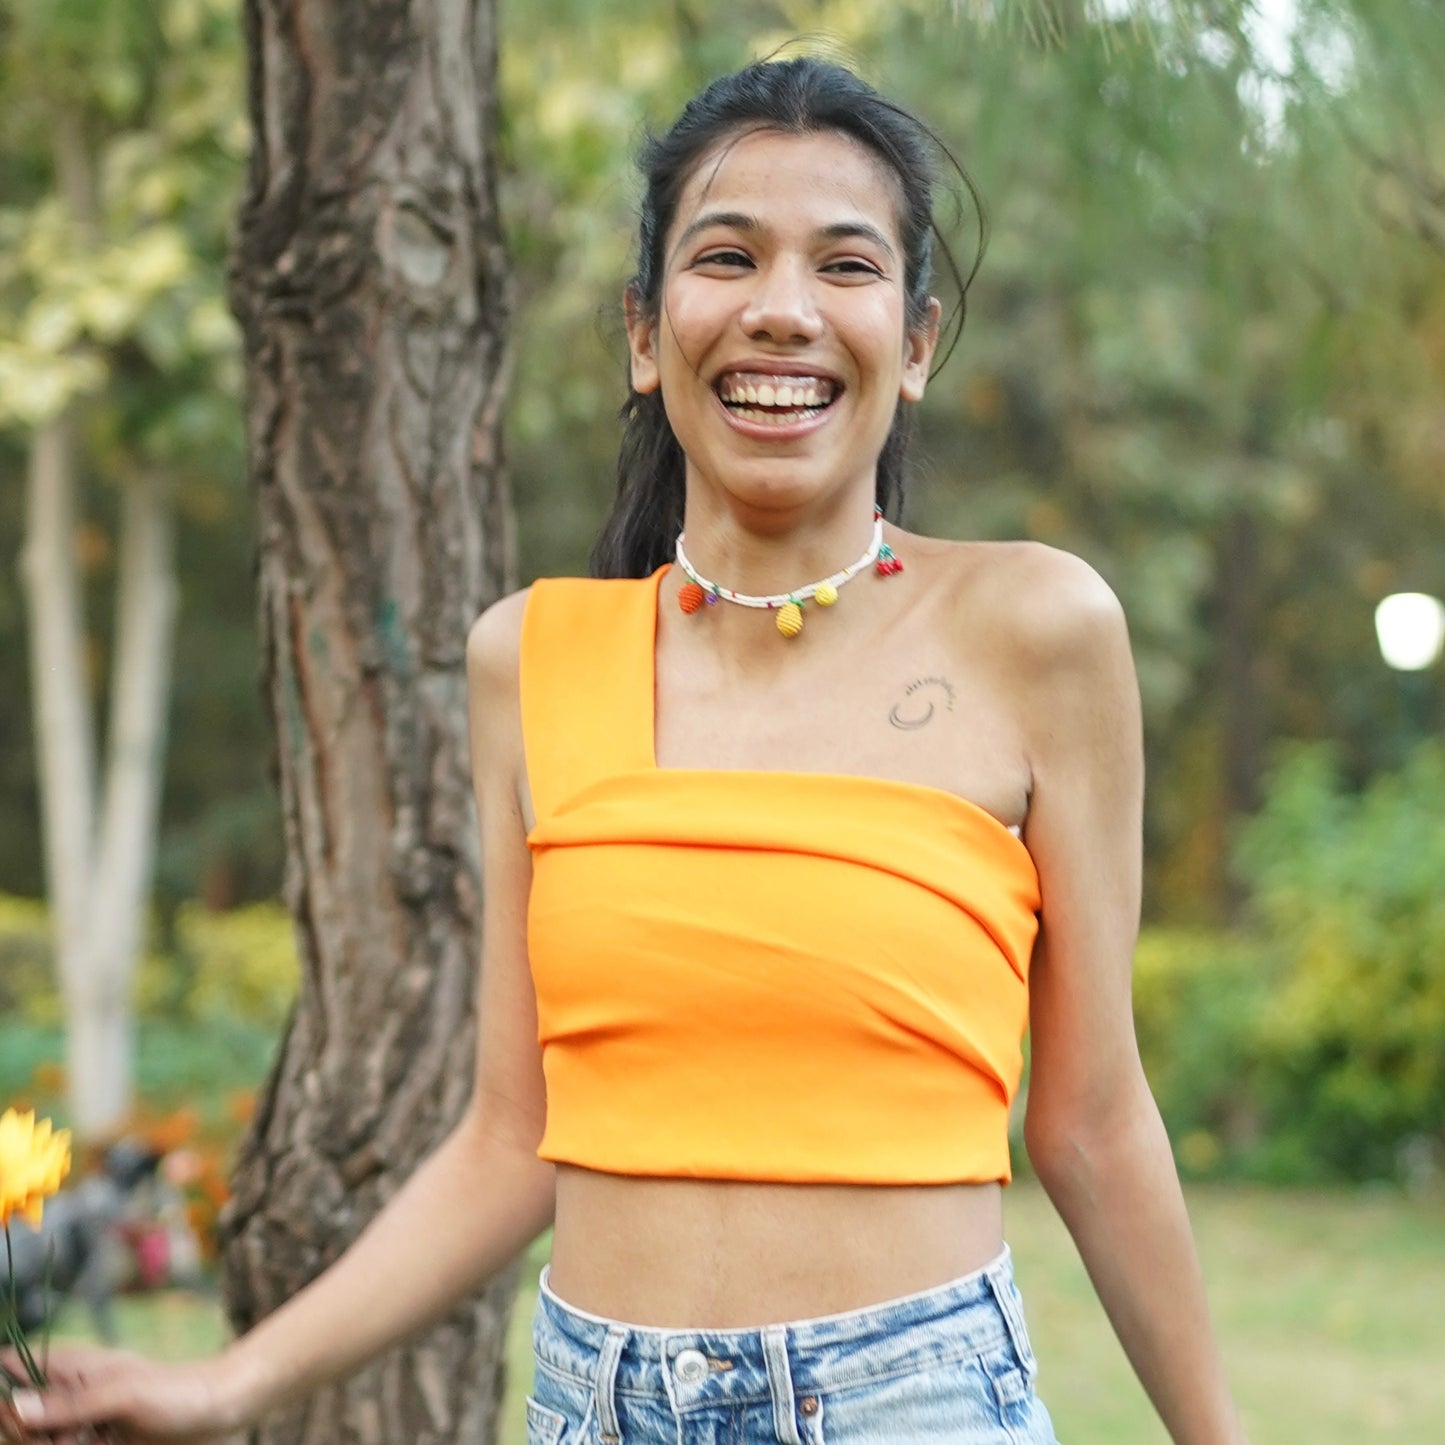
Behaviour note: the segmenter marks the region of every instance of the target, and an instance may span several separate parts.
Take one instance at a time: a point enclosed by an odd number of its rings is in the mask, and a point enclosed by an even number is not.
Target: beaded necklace
[[[802,607],[807,601],[815,601],[822,608],[836,603],[839,588],[876,560],[876,570],[880,576],[893,575],[903,570],[903,565],[889,545],[882,540],[882,511],[875,506],[873,532],[869,546],[854,563],[829,577],[788,592],[759,596],[737,593],[705,578],[690,564],[684,549],[684,535],[680,532],[676,544],[676,562],[690,580],[679,590],[679,607],[690,616],[705,604],[711,606],[721,600],[752,608],[778,611],[776,626],[784,638],[791,639],[801,632],[803,624]]]

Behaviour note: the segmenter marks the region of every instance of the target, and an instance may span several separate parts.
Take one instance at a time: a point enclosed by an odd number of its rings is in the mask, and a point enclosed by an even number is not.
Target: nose
[[[813,279],[810,268],[788,261],[780,261],[757,270],[739,320],[750,339],[771,341],[782,344],[816,340],[821,333],[822,325],[813,294]]]

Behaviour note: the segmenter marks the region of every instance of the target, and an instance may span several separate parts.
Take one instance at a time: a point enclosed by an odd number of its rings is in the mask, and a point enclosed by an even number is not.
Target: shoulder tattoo
[[[947,679],[939,676],[927,676],[915,680],[905,689],[903,697],[890,708],[889,723],[896,728],[907,731],[918,730],[930,724],[939,708],[952,714],[955,704],[955,689]]]

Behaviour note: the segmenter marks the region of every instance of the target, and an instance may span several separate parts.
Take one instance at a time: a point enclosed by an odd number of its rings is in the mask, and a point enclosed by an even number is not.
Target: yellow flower
[[[8,1227],[11,1217],[17,1214],[37,1228],[42,1220],[44,1200],[56,1193],[71,1167],[70,1134],[68,1130],[53,1132],[50,1119],[42,1119],[37,1125],[33,1111],[21,1112],[8,1108],[0,1118],[0,1227]]]

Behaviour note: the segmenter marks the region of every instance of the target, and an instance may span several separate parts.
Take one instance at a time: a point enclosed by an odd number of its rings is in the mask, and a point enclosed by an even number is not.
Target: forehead
[[[867,220],[899,244],[902,187],[890,166],[869,147],[837,131],[798,134],[762,129],[733,133],[702,155],[684,185],[671,229],[674,238],[704,211],[743,212],[765,226],[793,225],[822,228],[850,218]]]

